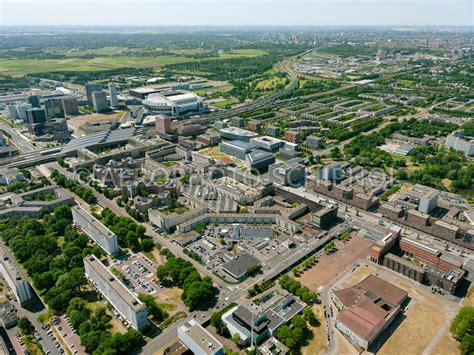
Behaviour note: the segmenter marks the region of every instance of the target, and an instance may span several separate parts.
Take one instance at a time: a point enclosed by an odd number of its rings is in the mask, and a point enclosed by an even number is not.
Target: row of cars
[[[51,328],[50,324],[46,323],[41,327],[46,331],[47,336],[53,341],[55,346],[61,354],[65,353],[65,351],[57,339],[52,329]],[[56,319],[53,319],[53,323],[57,324],[56,323]]]
[[[46,332],[47,336],[50,337],[56,347],[61,354],[65,353],[65,351],[56,337],[53,330],[51,328],[51,324],[47,323],[43,324],[43,328]],[[63,330],[60,319],[58,318],[53,318],[52,323],[56,328],[58,332],[62,332]],[[79,350],[75,349],[75,344],[69,344],[70,349],[73,354],[77,354]],[[66,315],[65,320],[68,324],[70,326],[69,320]],[[66,331],[62,336],[64,339],[68,335]],[[77,330],[74,330],[71,326],[73,334],[75,334]]]
[[[23,341],[21,337],[20,333],[16,333],[15,336],[18,342],[21,347],[21,351],[22,350],[24,355],[29,355],[30,353]],[[36,337],[36,332],[35,335]]]
[[[143,290],[149,294],[152,294],[156,292],[156,289],[152,286],[151,286],[149,282],[144,279],[144,276],[148,276],[143,272],[139,273],[135,271],[136,270],[132,268],[128,265],[124,265],[123,269],[126,274],[126,278],[125,283],[126,284],[130,286],[133,292],[140,292],[136,289],[139,287],[143,288]],[[133,282],[134,284],[132,285],[129,284]]]

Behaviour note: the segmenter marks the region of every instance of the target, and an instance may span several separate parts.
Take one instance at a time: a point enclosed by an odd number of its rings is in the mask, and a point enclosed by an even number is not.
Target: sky
[[[148,26],[236,26],[248,26],[406,26],[474,26],[474,0],[48,0],[0,0],[0,26],[33,25],[53,25],[57,26],[74,25],[95,26],[99,25]]]

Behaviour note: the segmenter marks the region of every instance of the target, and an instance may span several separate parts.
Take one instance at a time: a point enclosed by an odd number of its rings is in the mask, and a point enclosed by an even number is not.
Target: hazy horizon
[[[260,0],[256,1],[244,0],[222,1],[182,0],[178,1],[160,0],[121,1],[103,0],[96,1],[84,0],[40,1],[24,0],[0,1],[0,26],[7,26],[138,26],[142,27],[153,26],[193,26],[214,27],[225,26],[234,27],[241,26],[260,27],[264,26],[277,27],[299,27],[330,26],[334,27],[407,26],[474,26],[474,6],[472,1],[426,0],[377,0],[354,0],[350,1],[334,0],[293,1],[285,0]]]

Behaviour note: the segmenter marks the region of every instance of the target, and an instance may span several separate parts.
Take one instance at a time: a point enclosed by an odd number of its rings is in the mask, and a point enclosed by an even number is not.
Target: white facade
[[[472,142],[465,139],[461,137],[454,135],[448,135],[446,139],[446,146],[454,149],[458,151],[460,151],[469,156],[474,156],[474,145]]]
[[[80,206],[75,206],[71,209],[72,212],[74,224],[82,230],[92,239],[103,249],[110,255],[117,253],[119,249],[117,238],[115,234],[113,233],[99,221],[83,208]]]
[[[22,275],[18,267],[10,254],[5,250],[3,250],[3,246],[1,251],[3,255],[0,261],[0,272],[6,281],[9,287],[16,296],[19,303],[23,305],[33,299],[34,295],[33,291],[30,284],[26,278]]]
[[[255,146],[263,149],[269,151],[275,152],[279,150],[285,143],[285,141],[275,138],[268,136],[264,136],[262,137],[258,137],[250,139],[250,143]]]
[[[167,230],[181,224],[191,220],[207,213],[207,207],[194,203],[190,200],[189,202],[192,208],[190,210],[180,214],[176,213],[166,214],[156,210],[150,210],[148,211],[150,221],[161,230]]]
[[[157,93],[151,94],[143,101],[143,105],[149,109],[154,113],[172,117],[176,117],[185,116],[189,114],[198,114],[202,112],[204,108],[201,97],[191,92],[185,91],[170,91],[172,92]]]
[[[14,120],[16,119],[20,119],[26,121],[27,119],[27,111],[33,108],[31,104],[24,103],[26,104],[23,104],[9,105],[8,108],[10,118]]]
[[[224,348],[222,344],[211,334],[199,324],[197,321],[193,319],[178,328],[178,336],[180,340],[193,354],[198,355],[219,355],[224,354]]]
[[[141,330],[146,328],[149,324],[147,313],[146,306],[126,288],[119,279],[114,276],[94,255],[90,255],[84,258],[85,276],[93,283],[97,289],[104,297],[134,329]]]

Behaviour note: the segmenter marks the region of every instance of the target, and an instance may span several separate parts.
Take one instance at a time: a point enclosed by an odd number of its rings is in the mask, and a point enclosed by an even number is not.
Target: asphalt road
[[[33,152],[36,148],[31,144],[27,138],[16,130],[7,125],[3,124],[0,124],[0,130],[2,130],[6,132],[11,136],[10,143],[23,153]]]

